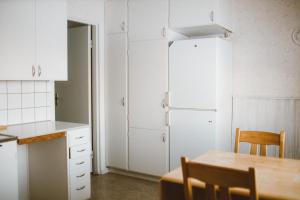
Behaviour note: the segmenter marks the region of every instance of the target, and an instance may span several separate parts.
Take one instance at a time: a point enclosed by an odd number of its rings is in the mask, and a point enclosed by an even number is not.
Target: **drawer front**
[[[90,129],[88,128],[80,128],[82,129],[77,129],[68,131],[68,138],[69,146],[71,147],[77,145],[83,144],[90,143]]]
[[[70,173],[70,183],[71,187],[73,185],[75,185],[76,187],[77,183],[85,183],[88,176],[90,176],[90,169],[88,168],[84,169],[82,169],[71,172]]]
[[[70,174],[77,173],[78,171],[82,171],[86,169],[90,169],[91,160],[90,156],[84,156],[86,157],[81,157],[73,159],[71,159],[69,160]]]
[[[82,144],[84,145],[79,145],[71,147],[70,148],[70,159],[82,157],[90,157],[91,152],[91,148],[89,144]]]
[[[81,179],[74,182],[70,185],[71,195],[71,200],[83,200],[90,199],[91,195],[91,189],[90,176],[88,173],[88,176],[86,175]]]

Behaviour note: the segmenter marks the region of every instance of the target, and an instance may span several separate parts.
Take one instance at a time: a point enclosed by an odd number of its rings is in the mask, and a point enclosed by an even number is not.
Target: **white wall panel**
[[[241,130],[256,130],[276,132],[283,130],[286,132],[285,155],[288,158],[300,158],[300,151],[296,148],[299,147],[299,125],[300,116],[297,111],[300,111],[300,100],[296,99],[280,98],[275,98],[247,97],[235,97],[233,101],[233,115],[232,138],[232,147],[234,146],[235,130],[237,128],[241,128]],[[271,155],[278,155],[278,148],[269,148],[268,153]],[[242,145],[242,152],[248,152],[248,149],[246,145]]]

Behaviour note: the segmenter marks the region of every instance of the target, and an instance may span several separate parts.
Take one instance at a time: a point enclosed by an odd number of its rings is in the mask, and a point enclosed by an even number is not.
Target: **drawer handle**
[[[82,162],[76,163],[76,165],[81,165],[85,163],[83,160]]]
[[[77,137],[74,139],[81,139],[85,137],[83,136],[79,136],[81,137]]]
[[[76,152],[81,153],[79,152],[83,152],[87,149],[81,149],[83,150],[79,150]]]
[[[86,186],[83,186],[79,188],[76,188],[77,191],[83,190],[85,187]]]
[[[75,177],[80,178],[86,175],[85,174],[85,173],[82,174]]]

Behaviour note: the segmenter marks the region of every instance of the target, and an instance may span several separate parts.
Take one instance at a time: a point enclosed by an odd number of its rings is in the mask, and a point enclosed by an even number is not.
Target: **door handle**
[[[125,97],[123,97],[122,100],[122,106],[125,107]]]
[[[35,68],[33,64],[32,67],[32,75],[34,78],[36,71],[35,73]]]
[[[40,77],[42,73],[42,71],[40,65],[38,65],[38,76]]]
[[[59,103],[59,97],[58,93],[55,93],[55,106],[57,107]]]

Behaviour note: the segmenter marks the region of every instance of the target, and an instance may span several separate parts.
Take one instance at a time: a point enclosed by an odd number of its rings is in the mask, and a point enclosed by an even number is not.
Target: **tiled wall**
[[[38,121],[53,120],[55,119],[54,90],[54,81],[0,81],[0,124],[7,125],[23,123],[28,123]]]

